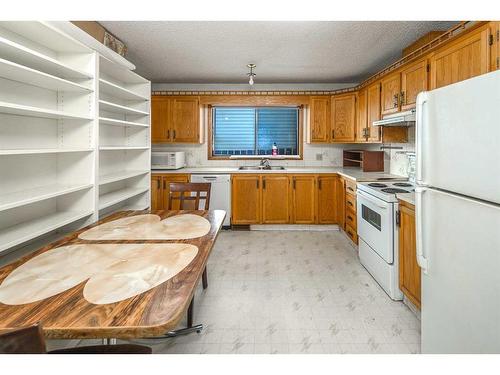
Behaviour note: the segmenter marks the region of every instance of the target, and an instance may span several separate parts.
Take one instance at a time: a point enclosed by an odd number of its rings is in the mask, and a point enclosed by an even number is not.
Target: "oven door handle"
[[[365,199],[370,202],[374,204],[378,207],[382,209],[386,209],[388,207],[382,205],[378,202],[374,200],[374,199],[370,197],[366,194],[362,193],[358,188],[357,192],[357,196],[358,195],[364,199]]]

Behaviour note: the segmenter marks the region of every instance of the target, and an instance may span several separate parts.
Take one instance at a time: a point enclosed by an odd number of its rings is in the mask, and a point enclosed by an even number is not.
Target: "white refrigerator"
[[[445,87],[419,94],[417,101],[416,146],[417,163],[416,184],[416,224],[417,260],[422,272],[422,333],[422,353],[500,353],[500,70]]]

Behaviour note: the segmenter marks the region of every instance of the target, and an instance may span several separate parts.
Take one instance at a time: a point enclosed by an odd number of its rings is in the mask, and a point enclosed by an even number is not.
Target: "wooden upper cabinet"
[[[259,175],[248,175],[243,175],[232,176],[231,211],[231,223],[235,225],[260,224],[261,220],[261,179]]]
[[[356,115],[356,94],[343,94],[345,95],[333,96],[331,99],[331,138],[332,142],[340,143],[351,142],[355,141]]]
[[[422,60],[406,68],[401,71],[401,96],[400,98],[401,110],[407,110],[415,108],[417,95],[421,92],[427,90],[428,86],[428,66],[427,60]]]
[[[160,175],[152,175],[151,178],[151,200],[150,209],[153,210],[159,210],[163,209],[162,186],[162,176]]]
[[[292,222],[296,224],[314,224],[316,219],[316,175],[295,175],[291,177],[292,193]]]
[[[490,55],[490,72],[495,70],[500,69],[500,22],[490,22],[490,37],[491,42]]]
[[[400,73],[398,72],[390,75],[382,79],[381,84],[381,114],[385,115],[398,112],[400,109]]]
[[[488,72],[490,63],[489,54],[490,50],[488,45],[489,29],[481,29],[481,30],[467,34],[453,42],[437,50],[431,57],[431,89],[435,89],[483,74]]]
[[[200,140],[200,109],[199,98],[180,97],[172,100],[172,138],[174,142],[183,143],[198,143]]]
[[[340,178],[335,175],[320,175],[317,179],[317,220],[318,224],[335,224],[339,223],[339,194],[342,199],[339,189],[340,185]]]
[[[163,143],[171,141],[171,134],[170,129],[171,117],[170,119],[171,114],[170,105],[171,101],[167,97],[161,96],[152,96],[151,101],[151,133],[152,143]]]
[[[399,230],[399,286],[402,292],[420,309],[421,304],[421,271],[417,263],[416,254],[416,237],[415,212],[412,206],[402,202],[399,206],[400,227]]]
[[[371,85],[367,89],[367,125],[368,129],[367,133],[369,142],[381,142],[381,131],[380,127],[372,125],[374,121],[377,121],[381,119],[381,86],[380,81],[376,83]]]
[[[318,97],[310,97],[310,141],[313,143],[319,143],[328,142],[330,138],[330,98],[326,96],[322,96]]]
[[[290,219],[290,194],[289,196],[290,188],[289,179],[287,175],[264,175],[262,178],[262,223],[267,224],[281,224],[288,223]]]
[[[365,87],[358,92],[357,109],[357,116],[356,137],[356,142],[365,142],[367,139],[367,131],[368,127],[367,114],[367,91]]]

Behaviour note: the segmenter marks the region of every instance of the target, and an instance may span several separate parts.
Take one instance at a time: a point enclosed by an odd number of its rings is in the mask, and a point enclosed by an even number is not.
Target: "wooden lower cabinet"
[[[399,285],[400,289],[404,294],[413,304],[419,308],[421,307],[421,271],[417,263],[416,254],[416,238],[415,215],[414,207],[410,204],[400,201],[399,205]]]
[[[317,179],[315,175],[297,175],[291,177],[292,194],[291,195],[292,202],[291,206],[292,210],[292,222],[296,224],[312,224],[316,223],[316,191]]]
[[[358,244],[357,227],[357,211],[356,196],[357,186],[356,181],[342,177],[339,186],[340,192],[337,194],[342,203],[340,205],[341,217],[339,221],[339,225],[345,232],[350,239],[356,244]]]
[[[169,209],[168,205],[169,201],[169,184],[172,182],[189,182],[190,178],[190,174],[153,174],[151,178],[151,209],[156,210]],[[172,209],[175,210],[179,209],[180,201],[178,200],[174,200]]]
[[[274,176],[264,175],[261,177],[262,181],[262,224],[284,224],[289,223],[290,219],[290,206],[289,208],[290,196],[289,177],[286,175]]]
[[[240,225],[259,224],[261,221],[261,202],[262,200],[261,179],[260,175],[251,175],[243,174],[241,175],[233,175],[231,179],[232,186],[231,189],[231,224],[236,225]]]
[[[339,197],[339,193],[341,194],[340,178],[336,175],[319,175],[317,179],[317,224],[338,224],[340,217],[339,200],[344,199]]]

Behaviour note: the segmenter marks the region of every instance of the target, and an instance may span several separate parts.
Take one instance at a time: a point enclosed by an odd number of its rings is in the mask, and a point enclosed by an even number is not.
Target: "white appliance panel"
[[[223,223],[224,226],[230,226],[231,210],[231,198],[230,179],[230,175],[205,175],[191,174],[191,182],[200,183],[211,183],[211,194],[209,207],[211,210],[218,209],[226,211],[226,216]],[[200,205],[204,205],[204,200],[200,200]]]
[[[422,274],[422,353],[500,353],[500,206],[489,204],[465,197],[427,188],[417,188],[416,195],[417,225],[417,259],[424,267]]]
[[[416,150],[417,156],[417,184],[437,188],[500,204],[500,70],[418,95],[417,102]]]

